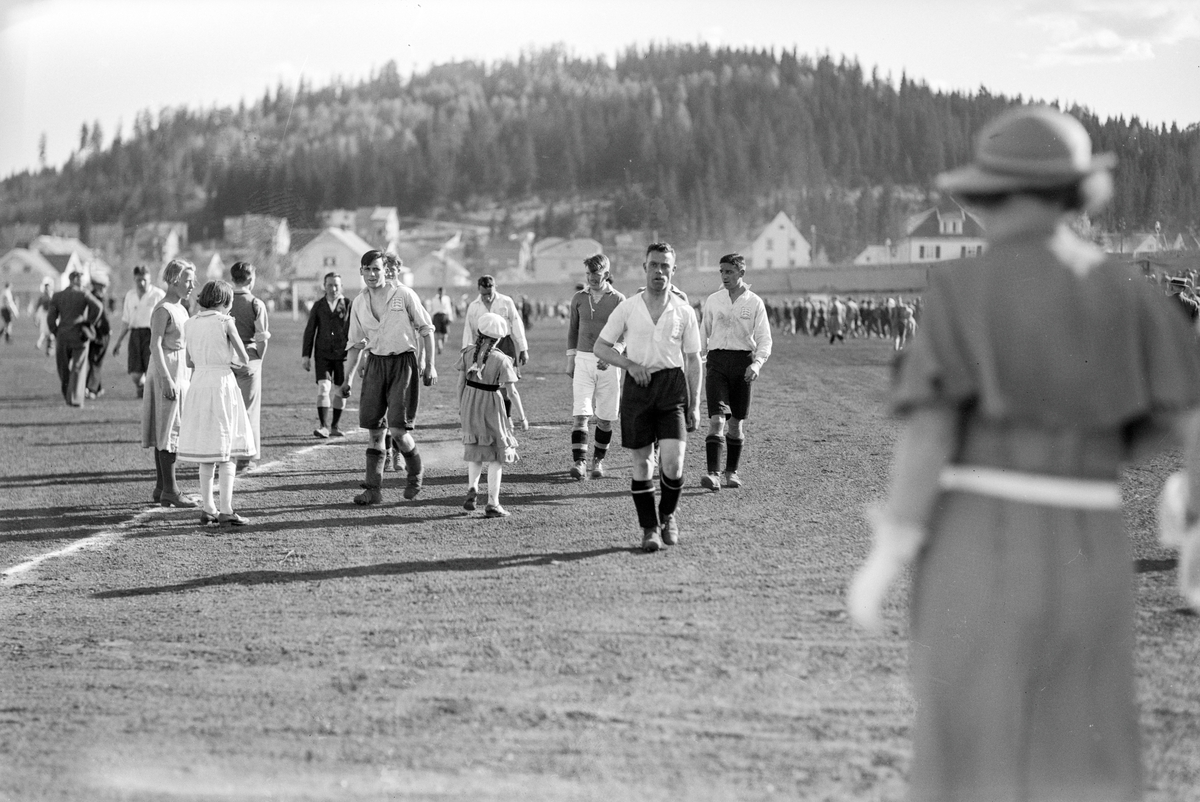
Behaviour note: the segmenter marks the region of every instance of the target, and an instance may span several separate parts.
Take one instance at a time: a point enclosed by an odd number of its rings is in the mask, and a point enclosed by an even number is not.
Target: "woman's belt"
[[[500,384],[486,384],[467,379],[466,382],[466,386],[487,392],[494,392],[500,389]]]
[[[943,469],[939,479],[939,486],[945,490],[956,490],[1032,504],[1069,508],[1104,510],[1120,509],[1121,499],[1118,482],[1108,480],[1094,480],[1055,476],[979,466],[955,465]]]

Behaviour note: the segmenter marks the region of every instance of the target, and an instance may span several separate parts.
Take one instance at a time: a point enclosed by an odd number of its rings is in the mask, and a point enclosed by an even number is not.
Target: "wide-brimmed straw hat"
[[[1029,190],[1043,190],[1072,186],[1094,174],[1111,169],[1116,163],[1116,155],[1109,153],[1093,155],[1090,137],[1081,123],[1074,117],[1047,106],[1023,106],[1008,110],[986,125],[978,135],[973,163],[937,176],[937,186],[944,191],[955,194],[998,194]]]
[[[494,313],[486,313],[478,319],[478,332],[483,335],[498,340],[508,335],[509,329],[507,322],[502,316]]]

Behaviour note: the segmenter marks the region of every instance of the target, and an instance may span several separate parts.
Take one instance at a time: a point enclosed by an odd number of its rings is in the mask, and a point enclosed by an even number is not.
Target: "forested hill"
[[[140,114],[131,129],[108,140],[98,126],[82,125],[79,149],[65,167],[9,176],[0,186],[0,222],[139,222],[158,219],[185,219],[198,232],[219,232],[221,217],[252,211],[285,215],[294,227],[312,227],[318,209],[375,205],[397,206],[402,215],[429,216],[536,198],[566,202],[613,201],[585,224],[593,230],[642,227],[678,239],[741,236],[783,208],[806,232],[813,225],[831,258],[847,258],[867,243],[895,237],[903,215],[922,203],[936,173],[967,160],[977,127],[1020,97],[937,92],[920,81],[866,73],[856,62],[765,51],[673,46],[628,51],[614,66],[548,49],[493,65],[456,62],[403,80],[392,62],[362,83],[278,89],[235,109],[174,109]],[[1099,148],[1120,156],[1115,204],[1095,225],[1104,229],[1185,228],[1200,223],[1200,128],[1146,127],[1136,119],[1101,119],[1075,108]]]

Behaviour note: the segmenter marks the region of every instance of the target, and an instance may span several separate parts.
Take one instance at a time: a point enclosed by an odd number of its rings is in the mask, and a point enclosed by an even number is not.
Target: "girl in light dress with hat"
[[[512,359],[495,347],[508,333],[507,321],[498,314],[486,313],[479,318],[476,343],[462,350],[458,365],[461,374],[459,386],[460,404],[460,419],[463,433],[464,459],[468,465],[468,486],[464,510],[476,510],[479,480],[486,464],[488,496],[485,517],[504,517],[510,514],[500,505],[499,496],[503,466],[517,459],[517,441],[511,420],[505,409],[506,398],[512,403],[514,413],[520,421],[526,418],[519,396],[513,391],[518,378]]]
[[[187,362],[193,369],[190,387],[184,401],[178,447],[178,459],[198,463],[202,500],[201,523],[240,526],[248,523],[247,519],[233,511],[232,498],[236,460],[253,458],[257,455],[249,418],[234,373],[249,373],[249,358],[230,313],[233,299],[233,286],[224,281],[210,281],[201,290],[197,299],[198,313],[185,323]],[[220,510],[214,502],[214,471],[219,474]]]
[[[1180,516],[1193,529],[1200,509],[1200,357],[1185,318],[1133,270],[1076,237],[1067,224],[1072,214],[1099,209],[1111,194],[1111,155],[1092,156],[1090,138],[1078,120],[1048,107],[1017,107],[985,126],[978,138],[974,164],[940,176],[939,184],[982,219],[989,243],[983,257],[931,269],[920,331],[896,364],[892,409],[906,418],[887,501],[869,516],[875,534],[872,552],[849,588],[850,613],[861,624],[878,627],[886,590],[910,561],[914,569],[910,611],[911,663],[916,712],[910,798],[924,802],[971,802],[975,800],[1134,800],[1142,797],[1142,777],[1134,677],[1134,572],[1122,514],[1118,481],[1123,463],[1159,446],[1171,426],[1184,443],[1189,478]]]

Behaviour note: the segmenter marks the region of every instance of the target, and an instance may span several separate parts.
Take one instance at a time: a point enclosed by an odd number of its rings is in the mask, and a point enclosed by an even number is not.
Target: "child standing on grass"
[[[506,398],[512,403],[517,417],[523,421],[526,417],[519,397],[513,390],[518,379],[512,359],[494,346],[509,333],[505,318],[489,312],[479,318],[476,343],[462,350],[458,367],[462,374],[459,385],[461,426],[463,431],[464,459],[468,464],[468,487],[464,509],[472,512],[476,507],[479,480],[486,463],[488,474],[488,497],[485,513],[488,518],[504,517],[511,514],[500,505],[499,495],[503,465],[517,460],[517,442],[511,421],[505,409]]]
[[[250,459],[257,455],[252,428],[235,375],[248,375],[250,358],[242,342],[230,313],[234,292],[233,287],[225,281],[210,281],[202,288],[197,300],[202,311],[186,322],[187,363],[193,370],[192,381],[183,406],[178,451],[178,459],[198,463],[202,497],[201,524],[244,525],[249,521],[232,510],[232,497],[236,459]],[[214,470],[219,465],[220,510],[215,506],[213,492]]]

